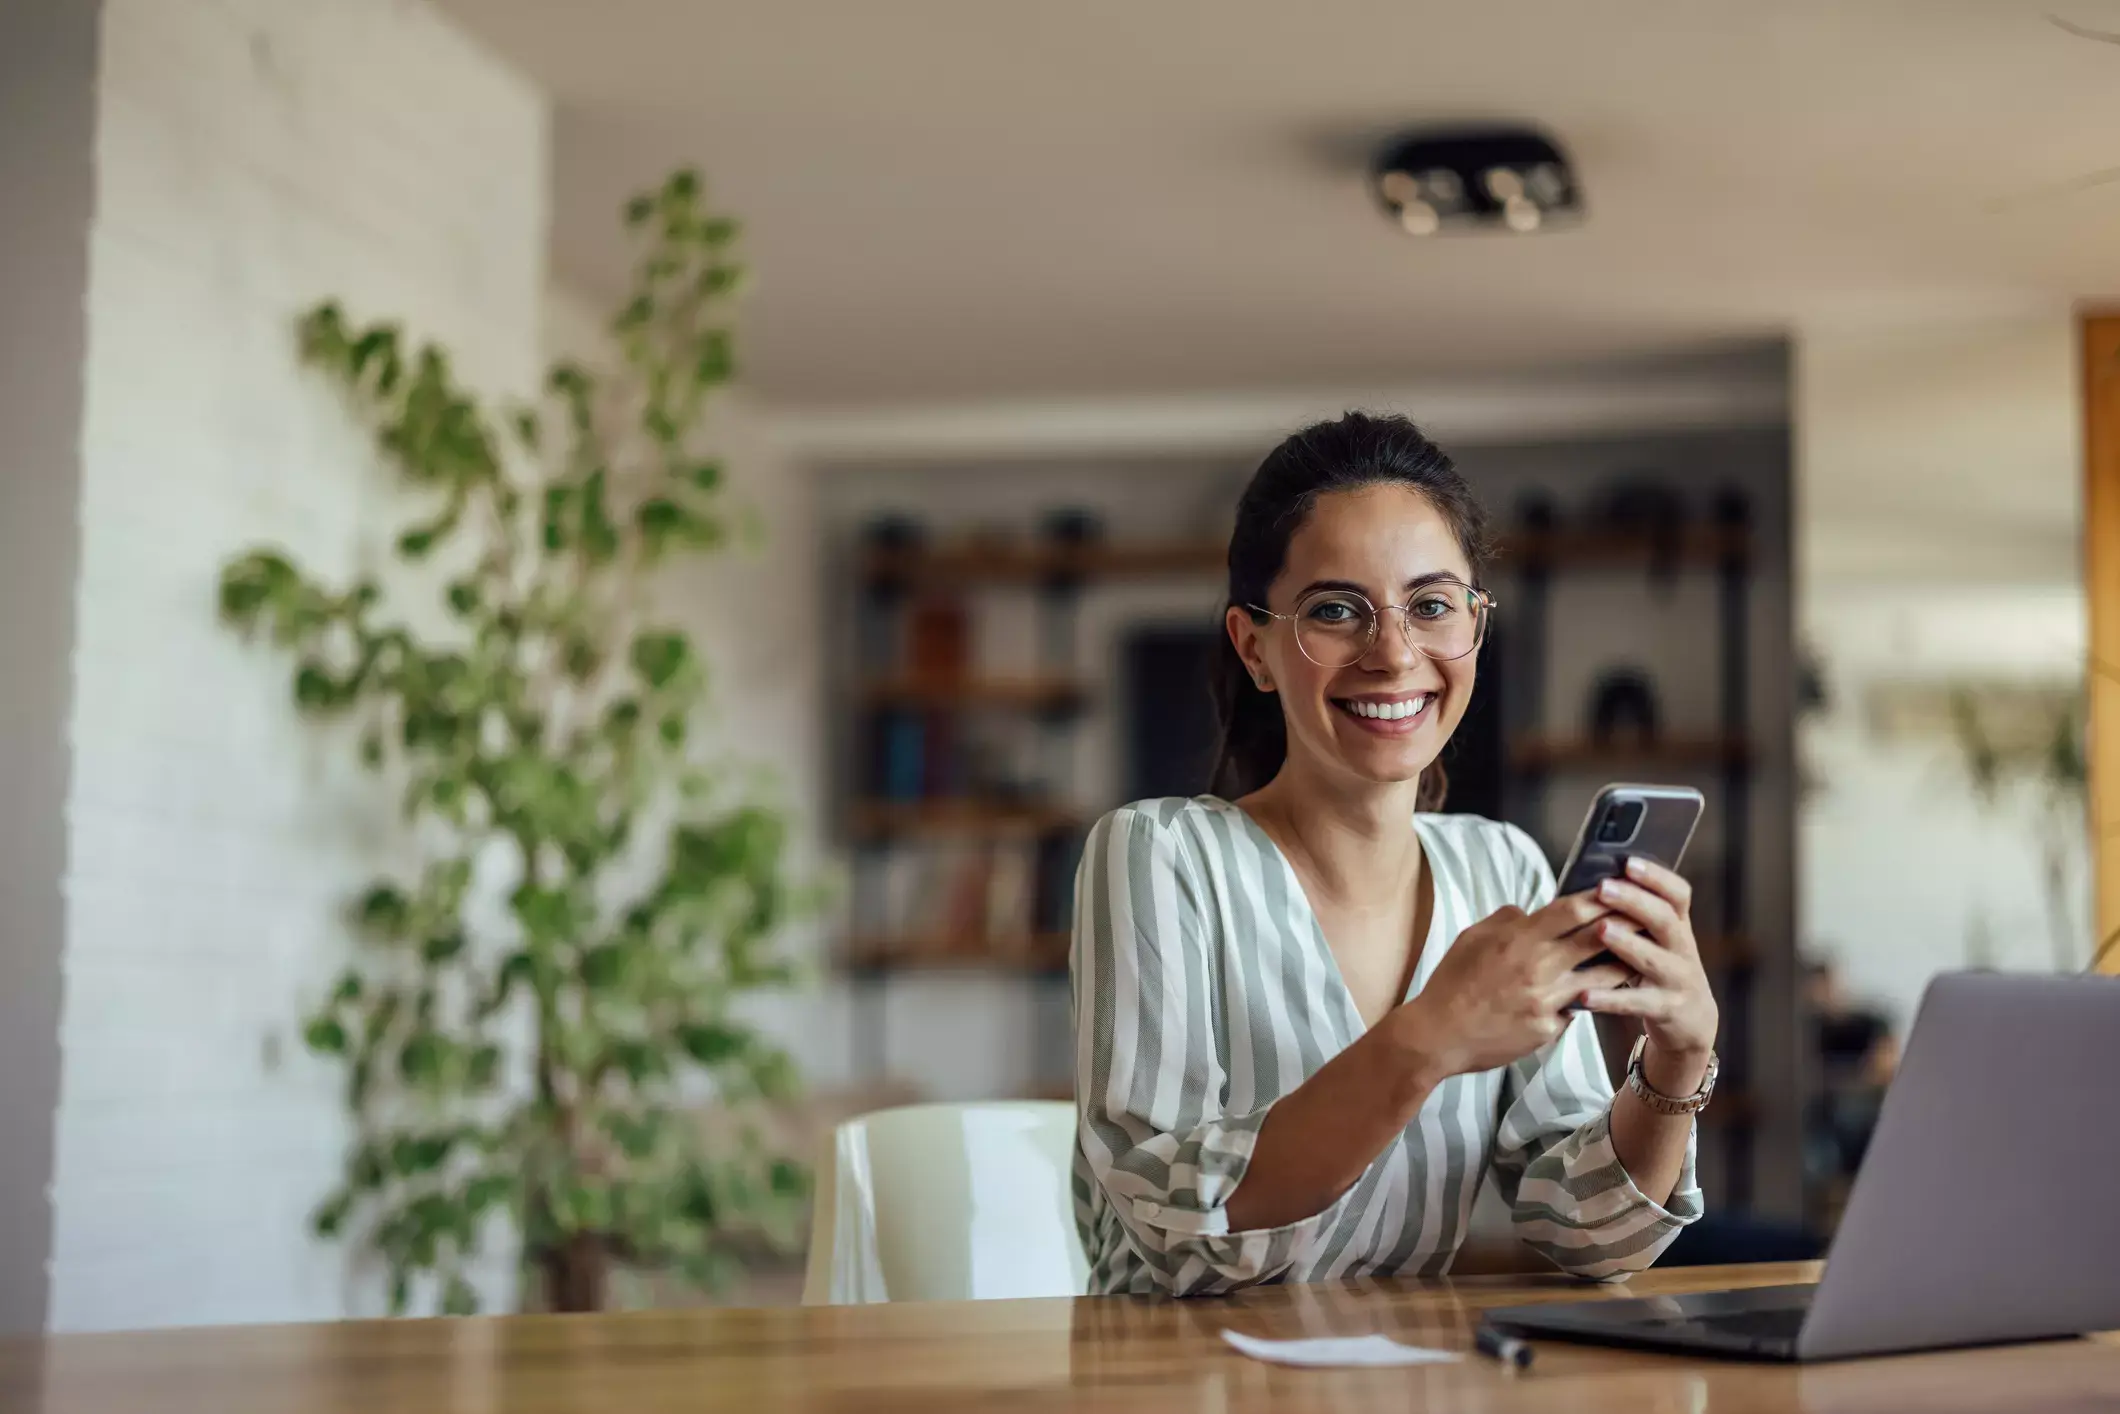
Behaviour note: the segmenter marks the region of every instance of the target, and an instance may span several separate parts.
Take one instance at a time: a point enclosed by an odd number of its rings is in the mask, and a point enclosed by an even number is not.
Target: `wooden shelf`
[[[1203,541],[1093,543],[1077,546],[1049,545],[1028,540],[869,551],[861,568],[868,582],[906,584],[1035,583],[1051,580],[1086,580],[1102,578],[1216,574],[1225,571],[1227,548],[1221,542]]]
[[[1034,802],[994,801],[975,799],[934,799],[913,801],[859,800],[849,810],[849,828],[856,837],[873,839],[910,836],[1059,834],[1082,828],[1079,815],[1062,807]]]
[[[1565,528],[1546,531],[1521,530],[1504,534],[1495,559],[1501,566],[1519,570],[1531,564],[1555,569],[1606,568],[1643,568],[1657,564],[1667,551],[1657,536],[1645,531],[1619,531],[1590,528]],[[1718,567],[1733,561],[1748,562],[1753,550],[1753,536],[1748,529],[1701,525],[1683,528],[1673,549],[1675,564],[1691,568]]]
[[[1081,708],[1089,697],[1084,684],[1070,678],[905,678],[874,681],[861,689],[862,700],[871,707],[908,706],[941,707],[966,707],[1044,711],[1069,711]]]
[[[1510,745],[1510,766],[1517,771],[1549,773],[1604,770],[1621,771],[1643,768],[1681,770],[1750,765],[1755,753],[1748,739],[1735,737],[1684,738],[1678,737],[1646,742],[1598,742],[1587,739],[1551,738],[1519,739]]]
[[[1068,965],[1070,934],[1059,932],[970,941],[923,938],[860,937],[848,941],[842,957],[847,968],[870,972],[930,972],[960,970],[1011,973],[1064,973]]]

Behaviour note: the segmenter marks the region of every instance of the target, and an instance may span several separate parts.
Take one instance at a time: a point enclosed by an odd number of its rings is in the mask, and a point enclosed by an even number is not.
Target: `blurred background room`
[[[1412,416],[1473,478],[1502,541],[1478,700],[1449,751],[1450,806],[1523,824],[1557,861],[1597,786],[1618,779],[1698,785],[1709,805],[1686,867],[1723,1014],[1723,1087],[1702,1120],[1702,1182],[1727,1239],[1805,1252],[1830,1233],[1924,983],[1950,968],[2081,971],[2120,922],[2120,858],[2101,881],[2093,636],[2120,632],[2120,522],[2094,473],[2111,451],[2120,229],[2119,3],[1176,3],[999,5],[972,0],[8,0],[0,38],[0,1331],[104,1329],[461,1310],[795,1299],[813,1161],[835,1121],[908,1100],[1070,1096],[1067,957],[1076,851],[1091,820],[1130,798],[1204,791],[1215,729],[1205,687],[1235,496],[1265,450],[1303,422],[1356,406]]]

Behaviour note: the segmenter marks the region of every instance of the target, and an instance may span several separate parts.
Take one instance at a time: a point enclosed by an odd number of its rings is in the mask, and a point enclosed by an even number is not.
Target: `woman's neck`
[[[1242,799],[1242,805],[1310,880],[1335,898],[1351,903],[1370,903],[1404,891],[1410,879],[1418,880],[1421,861],[1419,841],[1412,824],[1418,792],[1418,781],[1380,785],[1365,782],[1357,789],[1337,789],[1311,778],[1290,762],[1270,783]]]

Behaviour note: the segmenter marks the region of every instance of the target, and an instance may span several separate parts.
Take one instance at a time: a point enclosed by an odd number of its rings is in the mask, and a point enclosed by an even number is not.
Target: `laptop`
[[[1786,1361],[1805,1361],[2069,1336],[2120,1328],[2120,1060],[2120,977],[1963,974],[1939,976],[1928,988],[1818,1283],[1664,1297],[1569,1301],[1488,1310],[1484,1319],[1505,1333]]]

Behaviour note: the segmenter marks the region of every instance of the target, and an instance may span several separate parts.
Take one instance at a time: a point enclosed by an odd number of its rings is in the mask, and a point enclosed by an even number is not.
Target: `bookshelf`
[[[1018,531],[948,538],[909,523],[871,518],[843,573],[853,610],[855,660],[838,699],[850,720],[837,814],[854,861],[848,925],[837,959],[854,990],[855,1053],[861,1066],[879,1076],[888,1069],[887,996],[899,979],[952,974],[1005,981],[1022,989],[1034,1054],[1066,1055],[1065,1037],[1036,1035],[1066,1013],[1049,989],[1065,984],[1074,870],[1089,816],[1112,802],[1084,797],[1076,761],[1083,720],[1102,703],[1082,664],[1078,625],[1083,597],[1094,587],[1177,577],[1218,578],[1227,552],[1221,541],[1103,539],[1084,518],[1060,511]],[[974,619],[997,607],[1024,641],[1002,644],[1014,656],[1027,649],[1035,662],[983,663]],[[1034,1078],[1037,1093],[1065,1090],[1065,1075]]]

